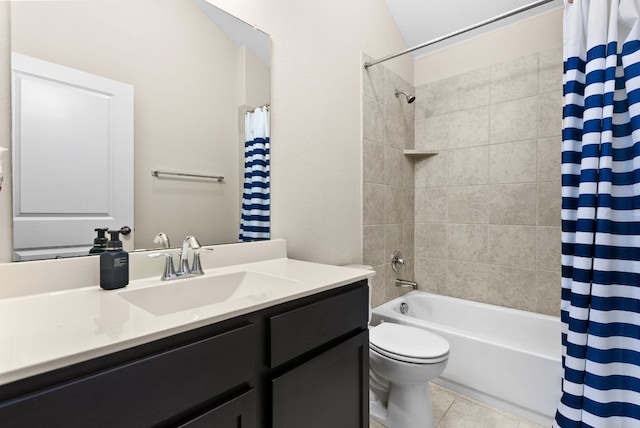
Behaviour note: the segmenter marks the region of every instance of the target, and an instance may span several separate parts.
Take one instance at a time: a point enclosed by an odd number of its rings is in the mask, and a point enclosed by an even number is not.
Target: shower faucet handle
[[[398,272],[405,267],[405,262],[402,253],[398,250],[396,250],[392,253],[391,258],[391,265],[394,272]]]

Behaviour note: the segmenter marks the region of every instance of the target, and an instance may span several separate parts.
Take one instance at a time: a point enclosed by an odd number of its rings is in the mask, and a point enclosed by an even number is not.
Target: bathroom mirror
[[[166,233],[174,246],[180,245],[186,235],[195,235],[203,245],[238,241],[243,166],[244,112],[270,103],[270,40],[269,36],[203,0],[104,0],[91,1],[66,1],[10,2],[11,51],[132,85],[134,94],[134,235],[135,249],[157,248],[153,238],[160,232]],[[225,180],[188,177],[152,176],[152,170],[219,176]],[[83,157],[83,162],[100,164],[102,154]],[[94,227],[103,227],[97,218]]]

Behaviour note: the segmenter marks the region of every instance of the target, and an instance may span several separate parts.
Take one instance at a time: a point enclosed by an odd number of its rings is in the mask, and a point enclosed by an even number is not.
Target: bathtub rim
[[[405,321],[411,321],[416,324],[425,324],[437,330],[441,330],[473,340],[489,340],[492,338],[485,336],[473,336],[463,329],[452,327],[403,314],[393,308],[398,306],[409,296],[424,294],[428,296],[432,296],[436,298],[453,300],[462,304],[467,305],[484,308],[494,308],[515,315],[519,315],[541,319],[550,322],[556,322],[560,324],[560,317],[517,309],[500,306],[487,303],[474,301],[443,295],[418,290],[409,292],[401,296],[395,298],[372,309],[371,325],[374,326],[380,323],[380,321],[375,321],[377,317],[384,316],[387,318],[398,319]],[[559,331],[557,340],[558,346],[558,351],[557,356],[527,348],[523,351],[538,357],[555,361],[561,362],[561,336]],[[508,344],[501,342],[493,342],[497,346],[509,349],[514,348]]]

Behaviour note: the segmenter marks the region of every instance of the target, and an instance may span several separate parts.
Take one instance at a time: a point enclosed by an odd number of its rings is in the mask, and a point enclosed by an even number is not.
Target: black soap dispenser
[[[94,240],[94,246],[90,249],[89,254],[98,254],[102,253],[106,251],[108,239],[105,237],[105,233],[109,230],[106,228],[96,228],[97,236]]]
[[[129,281],[129,256],[127,252],[122,249],[122,243],[119,239],[119,230],[109,230],[110,239],[107,243],[106,251],[100,255],[100,284],[101,288],[108,290],[116,289],[125,287]]]

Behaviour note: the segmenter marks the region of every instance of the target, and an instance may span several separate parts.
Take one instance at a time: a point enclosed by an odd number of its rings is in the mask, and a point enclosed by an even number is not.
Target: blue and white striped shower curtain
[[[561,399],[553,427],[600,427],[605,428],[640,427],[640,19],[640,0],[574,0],[571,5],[565,0],[564,25],[564,115],[562,153],[562,294],[561,309],[564,376]]]
[[[270,116],[269,109],[265,106],[245,114],[245,149],[244,178],[239,240],[244,242],[249,241],[265,240],[270,238]]]

